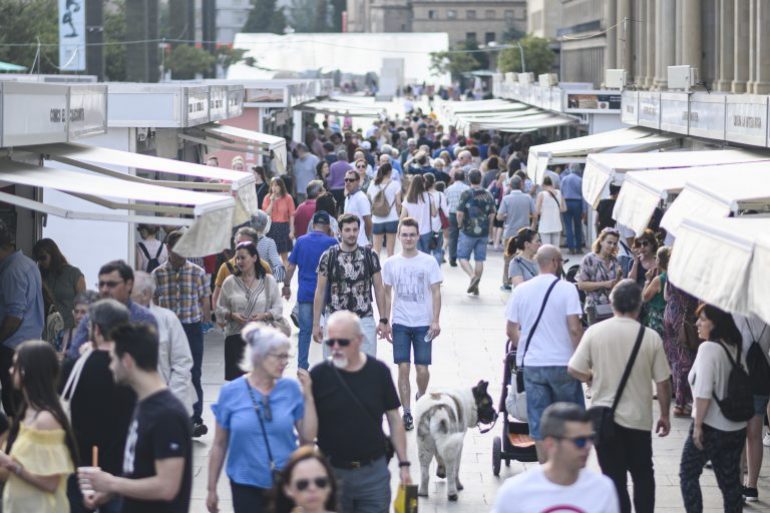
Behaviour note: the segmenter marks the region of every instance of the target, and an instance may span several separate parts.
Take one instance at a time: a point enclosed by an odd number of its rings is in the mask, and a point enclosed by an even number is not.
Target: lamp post
[[[496,50],[501,50],[505,49],[518,48],[520,55],[521,65],[522,69],[521,72],[526,74],[526,67],[523,47],[522,47],[518,41],[514,42],[510,44],[496,45],[498,44],[492,40],[487,46]]]

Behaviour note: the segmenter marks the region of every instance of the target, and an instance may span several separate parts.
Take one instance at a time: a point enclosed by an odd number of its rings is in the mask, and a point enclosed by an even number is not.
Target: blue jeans
[[[563,213],[568,249],[576,250],[583,246],[582,235],[582,223],[583,201],[575,199],[566,199],[567,210]]]
[[[487,246],[489,236],[473,237],[469,236],[464,233],[460,233],[457,252],[457,258],[460,260],[470,260],[472,254],[475,262],[482,262],[486,260]]]
[[[448,244],[449,256],[450,262],[456,261],[457,257],[457,249],[459,233],[459,229],[457,221],[456,213],[449,213],[449,221],[448,238],[449,236]]]
[[[308,358],[310,345],[312,337],[313,302],[300,302],[298,306],[299,336],[298,334],[298,367],[302,369],[308,369],[309,365]]]
[[[418,240],[417,249],[422,252],[427,254],[431,254],[431,250],[429,248],[430,241],[432,237],[432,233],[430,231],[429,233],[420,235]]]
[[[203,343],[203,334],[201,322],[184,324],[182,325],[187,337],[193,360],[193,366],[191,370],[191,374],[192,382],[196,392],[197,400],[193,406],[193,414],[192,418],[193,422],[202,422],[203,396],[203,392],[201,382],[201,372],[204,348]]]
[[[431,365],[432,345],[432,341],[426,342],[425,337],[429,330],[429,326],[415,327],[410,327],[394,323],[392,327],[393,355],[394,363],[411,363],[412,348],[414,355],[414,365]]]
[[[531,437],[536,440],[543,440],[540,431],[540,422],[543,411],[552,404],[558,402],[568,402],[577,404],[584,408],[584,396],[582,387],[579,381],[569,375],[567,371],[567,367],[557,366],[529,367],[525,366],[523,375],[527,402],[528,423]]]

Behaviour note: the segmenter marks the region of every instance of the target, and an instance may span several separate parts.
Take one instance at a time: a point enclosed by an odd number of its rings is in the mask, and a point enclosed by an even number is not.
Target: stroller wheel
[[[493,441],[492,455],[493,467],[493,475],[497,477],[500,475],[501,466],[502,450],[502,442],[500,437],[495,437]]]

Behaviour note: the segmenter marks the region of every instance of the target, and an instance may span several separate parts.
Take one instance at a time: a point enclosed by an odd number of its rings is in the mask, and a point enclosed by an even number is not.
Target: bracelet
[[[389,321],[388,320],[387,318],[381,318],[379,321],[379,323],[385,324],[387,325]]]
[[[400,468],[409,467],[411,466],[411,463],[409,461],[405,460],[406,461],[400,461],[398,465]]]

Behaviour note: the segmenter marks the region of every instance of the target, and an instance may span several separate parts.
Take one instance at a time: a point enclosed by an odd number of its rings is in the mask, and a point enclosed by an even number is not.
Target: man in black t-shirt
[[[157,371],[158,349],[158,338],[154,328],[138,324],[126,324],[112,331],[114,344],[111,350],[111,368],[116,382],[130,386],[137,394],[138,400],[129,429],[123,460],[123,477],[117,477],[101,470],[79,469],[78,476],[81,484],[89,485],[96,493],[86,499],[86,506],[94,508],[114,495],[123,496],[122,513],[186,513],[189,509],[192,479],[192,435],[190,422],[184,406],[168,389]]]
[[[406,459],[406,445],[405,432],[399,414],[399,400],[389,369],[385,364],[361,351],[363,336],[359,318],[353,312],[339,311],[330,316],[328,322],[328,337],[324,342],[331,350],[331,361],[316,365],[311,372],[313,393],[318,417],[318,445],[329,459],[336,477],[341,483],[340,503],[343,513],[384,513],[388,512],[391,497],[390,482],[385,446],[385,436],[382,430],[382,415],[386,415],[390,432],[390,439],[398,459],[401,484],[411,484],[409,469],[410,464]]]

